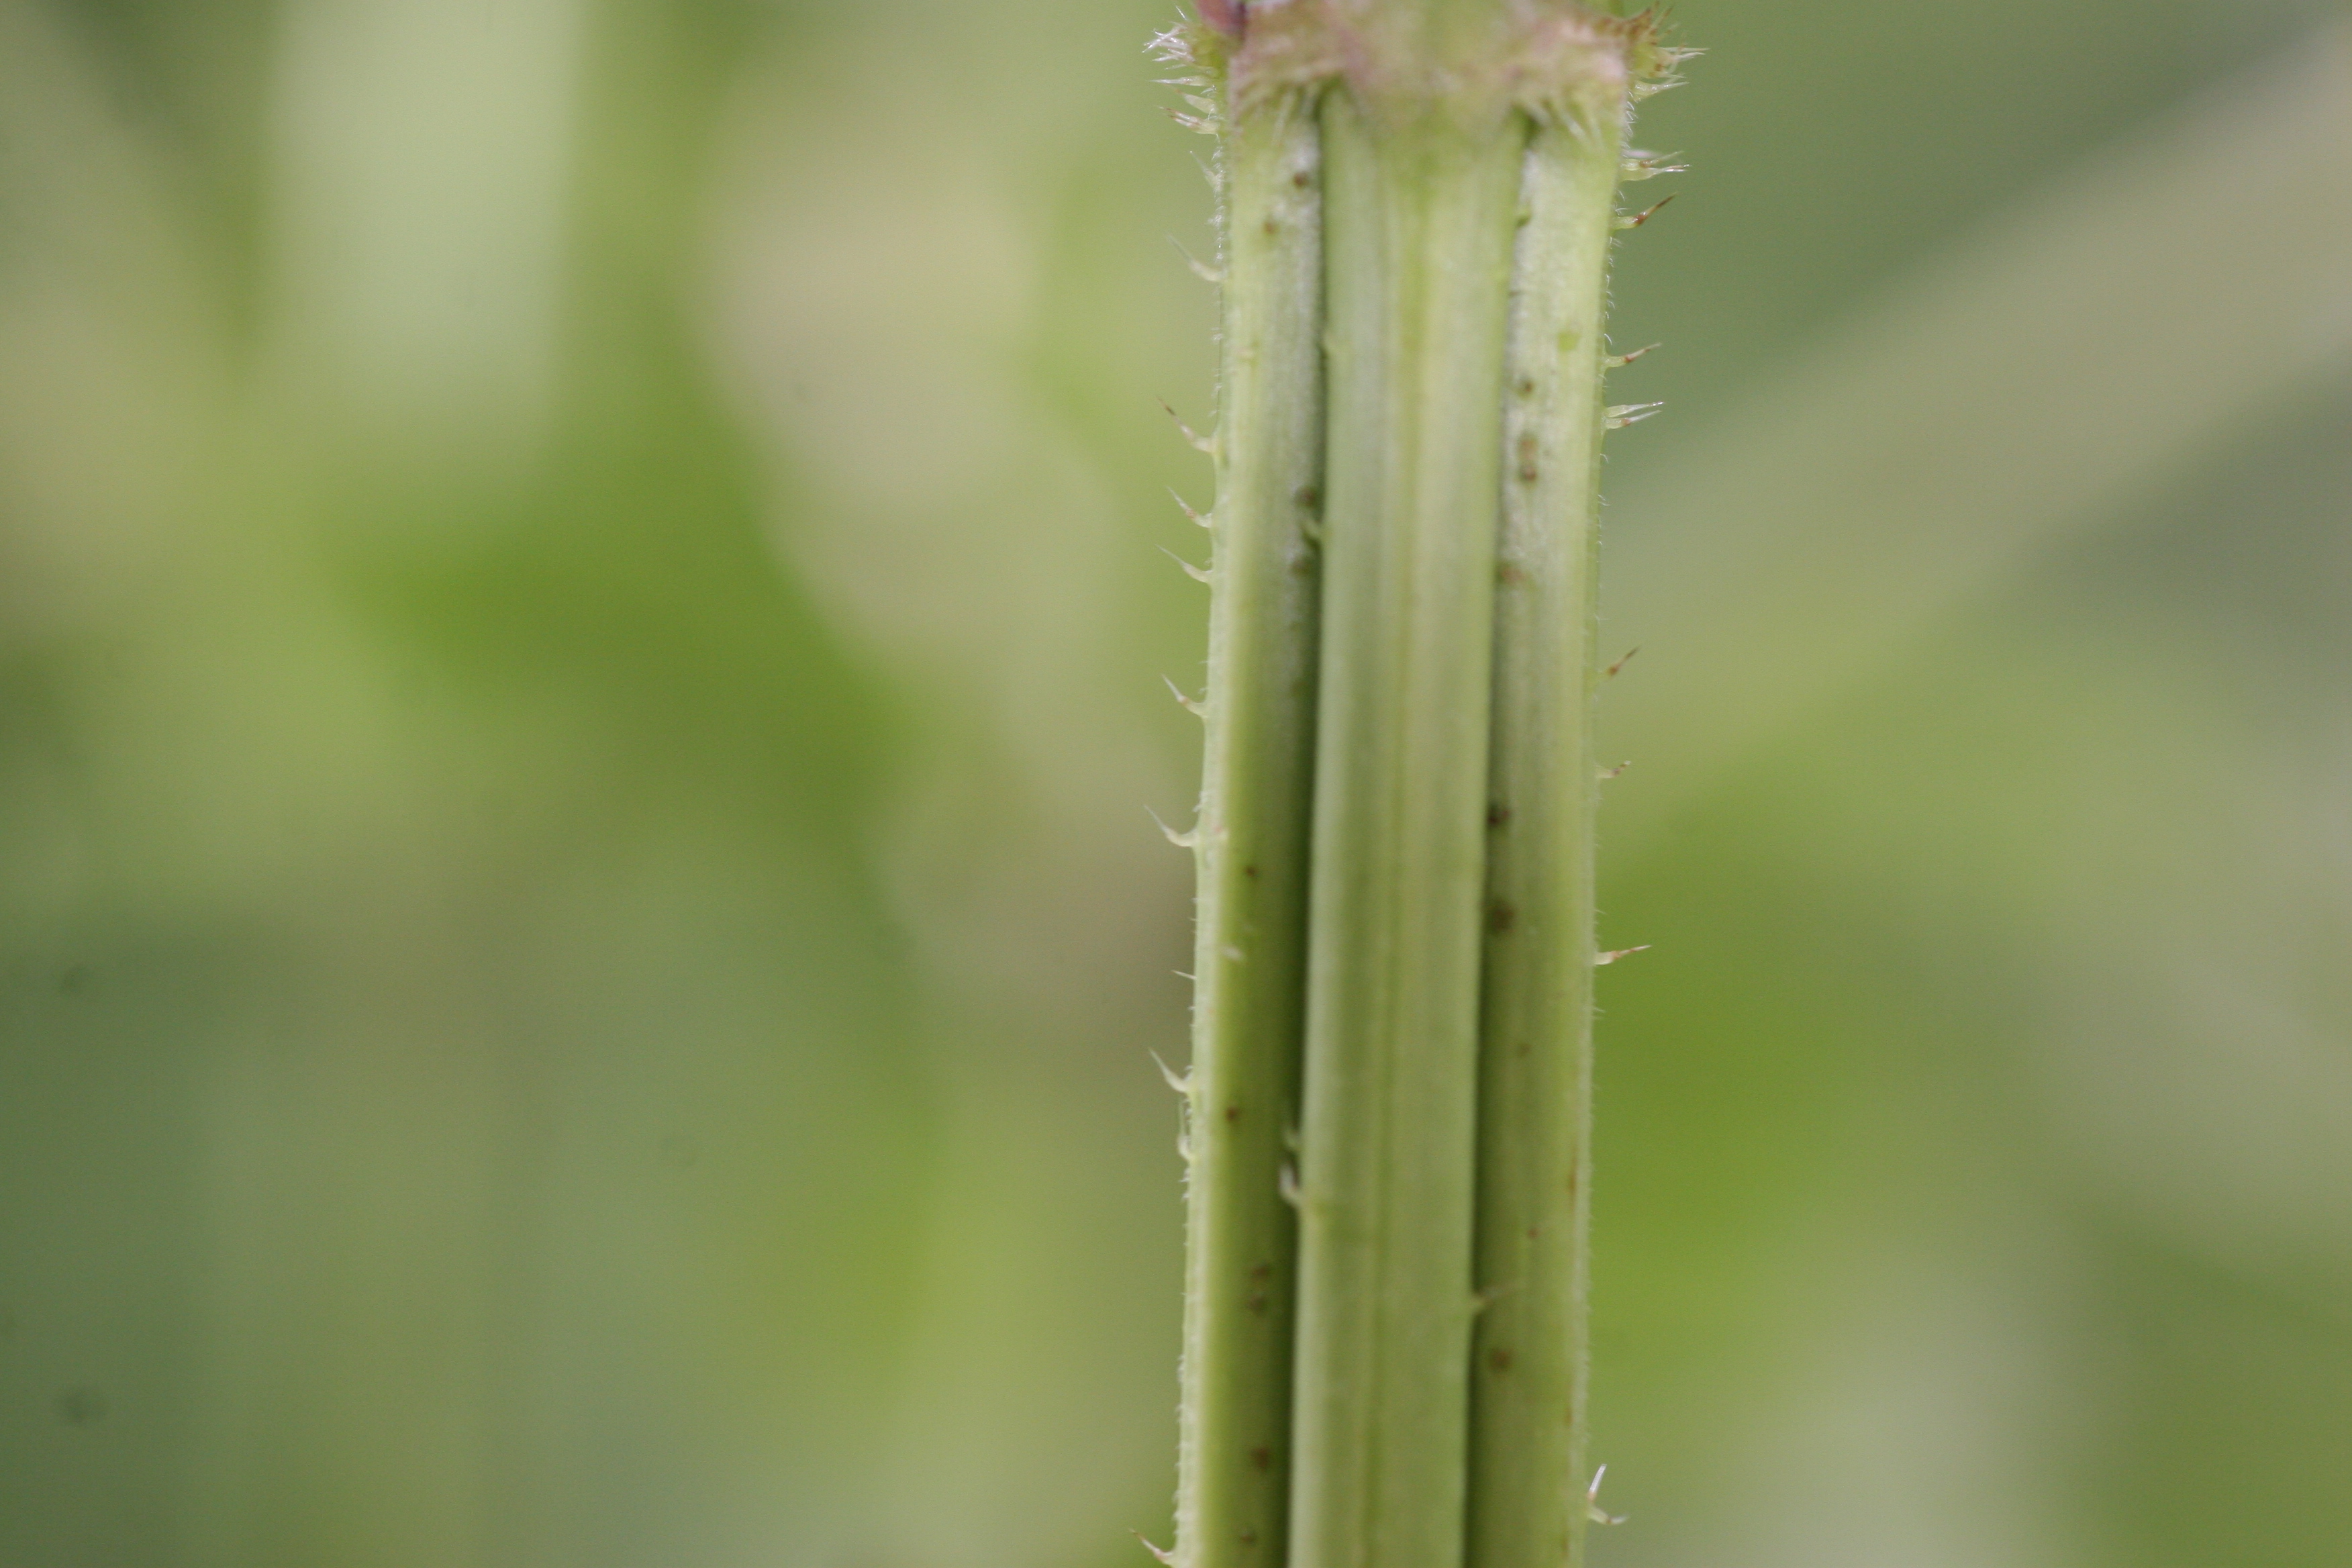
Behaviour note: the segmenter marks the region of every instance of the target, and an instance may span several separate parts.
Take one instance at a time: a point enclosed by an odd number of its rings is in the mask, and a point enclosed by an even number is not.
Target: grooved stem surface
[[[1223,316],[1203,792],[1199,820],[1195,1010],[1188,1100],[1188,1249],[1176,1556],[1182,1568],[1259,1568],[1282,1562],[1288,1474],[1297,1221],[1280,1189],[1299,1102],[1313,731],[1318,556],[1309,536],[1320,502],[1323,438],[1319,136],[1309,100],[1295,94],[1229,129],[1224,153]]]
[[[1506,381],[1502,530],[1498,552],[1483,989],[1476,1278],[1486,1306],[1475,1331],[1468,1541],[1470,1568],[1559,1568],[1580,1560],[1585,1524],[1585,1424],[1594,810],[1599,784],[1591,732],[1606,279],[1619,158],[1619,106],[1603,103],[1589,121],[1543,127],[1528,149]]]
[[[1342,88],[1323,100],[1329,420],[1308,970],[1299,1304],[1290,1562],[1294,1568],[1451,1568],[1462,1559],[1470,1342],[1478,984],[1506,312],[1527,122],[1515,113],[1465,127],[1449,116],[1367,115]]]

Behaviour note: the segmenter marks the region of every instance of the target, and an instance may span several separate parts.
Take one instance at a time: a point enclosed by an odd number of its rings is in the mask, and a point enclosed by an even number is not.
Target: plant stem
[[[1590,720],[1605,281],[1624,107],[1637,79],[1672,63],[1644,22],[1558,0],[1216,0],[1203,26],[1162,41],[1174,56],[1211,66],[1224,100],[1192,100],[1223,132],[1224,326],[1200,901],[1194,1058],[1188,1090],[1190,1239],[1177,1562],[1192,1568],[1563,1568],[1581,1544],[1594,773]],[[1301,1116],[1296,1221],[1282,1201],[1292,1116]]]
[[[1461,1560],[1473,1294],[1471,1268],[1481,902],[1506,310],[1527,122],[1516,116],[1391,118],[1336,89],[1324,103],[1330,386],[1325,582],[1309,951],[1292,1568],[1376,1564],[1444,1568]]]
[[[1250,1568],[1281,1560],[1288,1471],[1297,1219],[1282,1191],[1288,1131],[1297,1124],[1303,1016],[1318,569],[1312,533],[1319,506],[1323,441],[1319,146],[1310,95],[1290,91],[1228,130],[1223,151],[1223,310],[1203,791],[1196,838],[1199,875],[1192,1055],[1188,1085],[1188,1296],[1181,1415],[1177,1559],[1183,1568]]]
[[[1591,737],[1606,270],[1619,172],[1622,97],[1607,95],[1586,111],[1540,128],[1530,145],[1514,286],[1506,396],[1503,519],[1498,557],[1482,1031],[1476,1274],[1486,1301],[1475,1336],[1467,1561],[1475,1568],[1552,1568],[1579,1561],[1586,1515],[1584,1479],[1594,813],[1599,780]]]

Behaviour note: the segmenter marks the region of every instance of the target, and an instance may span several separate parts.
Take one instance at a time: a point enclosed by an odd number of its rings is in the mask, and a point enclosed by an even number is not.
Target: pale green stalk
[[[1226,296],[1217,513],[1194,1065],[1190,1081],[1191,1240],[1177,1558],[1189,1568],[1559,1568],[1580,1543],[1591,883],[1591,627],[1604,284],[1622,110],[1633,75],[1661,63],[1647,26],[1553,0],[1261,0],[1229,65],[1223,112]],[[1296,1176],[1286,1167],[1287,1121],[1303,1105]],[[1227,41],[1195,38],[1224,64]]]
[[[1536,133],[1529,153],[1513,297],[1507,383],[1489,795],[1476,1270],[1486,1305],[1475,1335],[1468,1541],[1471,1568],[1555,1568],[1578,1561],[1588,1508],[1584,1497],[1594,810],[1599,780],[1590,722],[1596,676],[1594,629],[1607,260],[1614,223],[1622,96],[1601,87]]]
[[[1469,1355],[1481,902],[1505,321],[1526,123],[1514,115],[1388,114],[1335,89],[1324,108],[1330,411],[1301,1197],[1302,1241],[1291,1563],[1294,1568],[1446,1568],[1462,1559]]]
[[[1250,1568],[1281,1560],[1289,1460],[1297,1220],[1282,1192],[1288,1131],[1297,1123],[1304,1005],[1307,875],[1311,780],[1318,559],[1311,535],[1319,508],[1323,439],[1319,149],[1311,99],[1304,89],[1286,92],[1228,128],[1223,150],[1223,330],[1203,790],[1195,841],[1199,869],[1192,1058],[1188,1078],[1188,1257],[1176,1559],[1185,1568]]]

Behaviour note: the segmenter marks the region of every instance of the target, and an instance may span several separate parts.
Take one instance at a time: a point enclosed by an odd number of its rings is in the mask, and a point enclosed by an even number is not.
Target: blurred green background
[[[1171,1484],[1180,1212],[1175,1112],[1148,1053],[1182,1054],[1190,870],[1145,816],[1184,816],[1199,738],[1160,679],[1198,680],[1204,602],[1160,552],[1201,547],[1165,492],[1208,485],[1153,400],[1207,417],[1213,300],[1162,236],[1203,249],[1208,197],[1140,49],[1170,0],[0,0],[0,1563],[11,1568],[1026,1568],[1144,1563],[1129,1529],[1164,1538]],[[1664,340],[1620,385],[1670,414],[1612,442],[1608,638],[1644,649],[1611,688],[1604,942],[1654,948],[1610,971],[1601,1032],[1596,1451],[1624,1526],[1596,1537],[1597,1568],[2195,1568],[2343,1563],[2352,1511],[2352,42],[2320,0],[1682,0],[1691,85],[1650,105],[1639,138],[1695,165],[1619,256],[1619,346]]]

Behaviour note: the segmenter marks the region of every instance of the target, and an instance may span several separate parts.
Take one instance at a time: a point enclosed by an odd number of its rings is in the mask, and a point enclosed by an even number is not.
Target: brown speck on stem
[[[1245,26],[1245,0],[1199,0],[1198,9],[1202,21],[1213,29],[1227,37],[1238,39],[1243,37]]]

